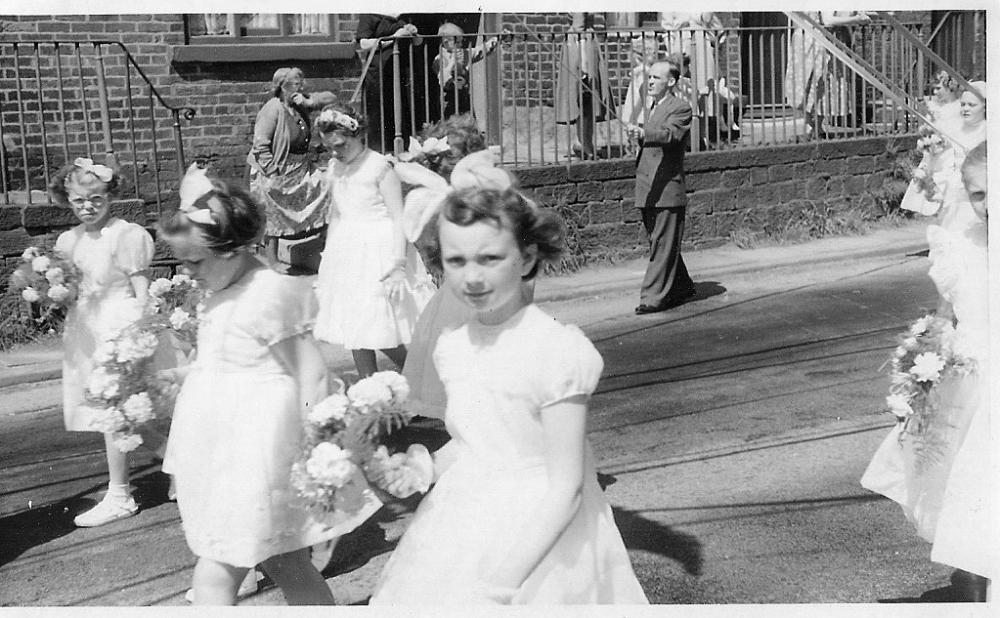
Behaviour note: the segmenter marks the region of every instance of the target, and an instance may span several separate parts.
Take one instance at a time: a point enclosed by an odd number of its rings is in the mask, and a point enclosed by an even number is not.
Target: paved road
[[[545,308],[561,319],[582,325],[606,358],[605,376],[593,400],[590,429],[607,488],[637,572],[652,602],[660,603],[728,603],[874,601],[909,598],[945,582],[950,569],[928,562],[929,547],[917,539],[893,504],[864,492],[856,482],[886,430],[889,418],[880,410],[887,379],[879,369],[892,346],[895,334],[935,301],[924,258],[903,255],[740,276],[732,281],[700,282],[697,301],[666,314],[633,316],[634,294],[616,294],[549,304]],[[36,486],[77,473],[70,483],[51,486],[73,499],[1,519],[0,602],[4,605],[63,604],[180,604],[193,562],[178,527],[176,505],[162,502],[162,476],[151,472],[136,479],[146,508],[136,517],[98,530],[74,530],[69,516],[100,483],[99,443],[60,432],[56,383],[48,383],[19,392],[17,412],[1,418],[4,508],[17,508],[15,498],[43,494]],[[327,573],[339,601],[363,602],[407,518],[385,516],[345,540]],[[280,603],[274,590],[254,596],[247,604]],[[154,470],[148,457],[139,465]]]

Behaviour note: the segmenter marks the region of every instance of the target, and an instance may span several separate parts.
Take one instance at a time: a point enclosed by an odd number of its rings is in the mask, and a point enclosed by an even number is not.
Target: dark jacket
[[[644,134],[637,165],[635,206],[639,208],[661,208],[684,207],[687,203],[683,164],[685,152],[689,142],[689,134],[692,118],[692,109],[688,102],[672,95],[668,95],[654,107],[644,126]]]

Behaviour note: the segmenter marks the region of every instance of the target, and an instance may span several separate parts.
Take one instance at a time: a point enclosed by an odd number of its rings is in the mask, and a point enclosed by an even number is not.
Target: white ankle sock
[[[131,492],[129,483],[121,484],[117,484],[109,483],[108,490],[106,496],[108,498],[121,500],[125,500],[131,496]]]

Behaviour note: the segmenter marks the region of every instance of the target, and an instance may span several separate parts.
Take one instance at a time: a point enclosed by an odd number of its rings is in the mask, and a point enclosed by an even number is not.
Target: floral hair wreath
[[[422,144],[417,138],[410,136],[409,143],[407,151],[399,154],[399,160],[403,162],[417,161],[423,158],[434,158],[450,151],[451,147],[448,142],[447,135],[441,138],[427,137]]]
[[[493,153],[488,150],[481,150],[467,155],[459,160],[451,174],[451,184],[441,176],[416,162],[400,161],[394,165],[396,173],[403,182],[418,186],[408,193],[404,201],[403,218],[403,227],[405,235],[410,242],[415,242],[431,219],[438,213],[445,199],[453,192],[468,189],[482,189],[500,191],[515,189],[512,175],[502,168],[496,166]],[[537,209],[537,205],[530,199],[519,193],[532,209]]]
[[[342,129],[352,132],[356,132],[359,128],[359,124],[357,120],[351,116],[338,110],[329,108],[323,110],[318,117],[318,122],[325,124],[332,125],[337,129]]]

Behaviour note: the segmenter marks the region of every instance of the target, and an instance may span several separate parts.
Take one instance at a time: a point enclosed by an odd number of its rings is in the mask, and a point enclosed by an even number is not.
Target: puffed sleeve
[[[290,277],[268,272],[263,274],[270,279],[255,290],[255,302],[247,304],[255,306],[245,326],[252,336],[266,346],[271,346],[291,337],[312,331],[317,313],[318,306],[313,289],[314,277]]]
[[[63,232],[59,235],[54,246],[54,251],[61,253],[66,256],[70,255],[76,243],[77,236],[75,228]]]
[[[545,407],[579,395],[589,396],[596,388],[603,369],[603,360],[600,354],[580,329],[574,326],[561,326],[564,331],[559,338],[553,338],[550,350],[551,356],[548,361],[548,372],[545,378],[540,407]]]
[[[115,264],[127,275],[140,274],[148,269],[155,251],[153,239],[145,229],[137,224],[131,223],[126,223],[118,234],[114,246]]]

